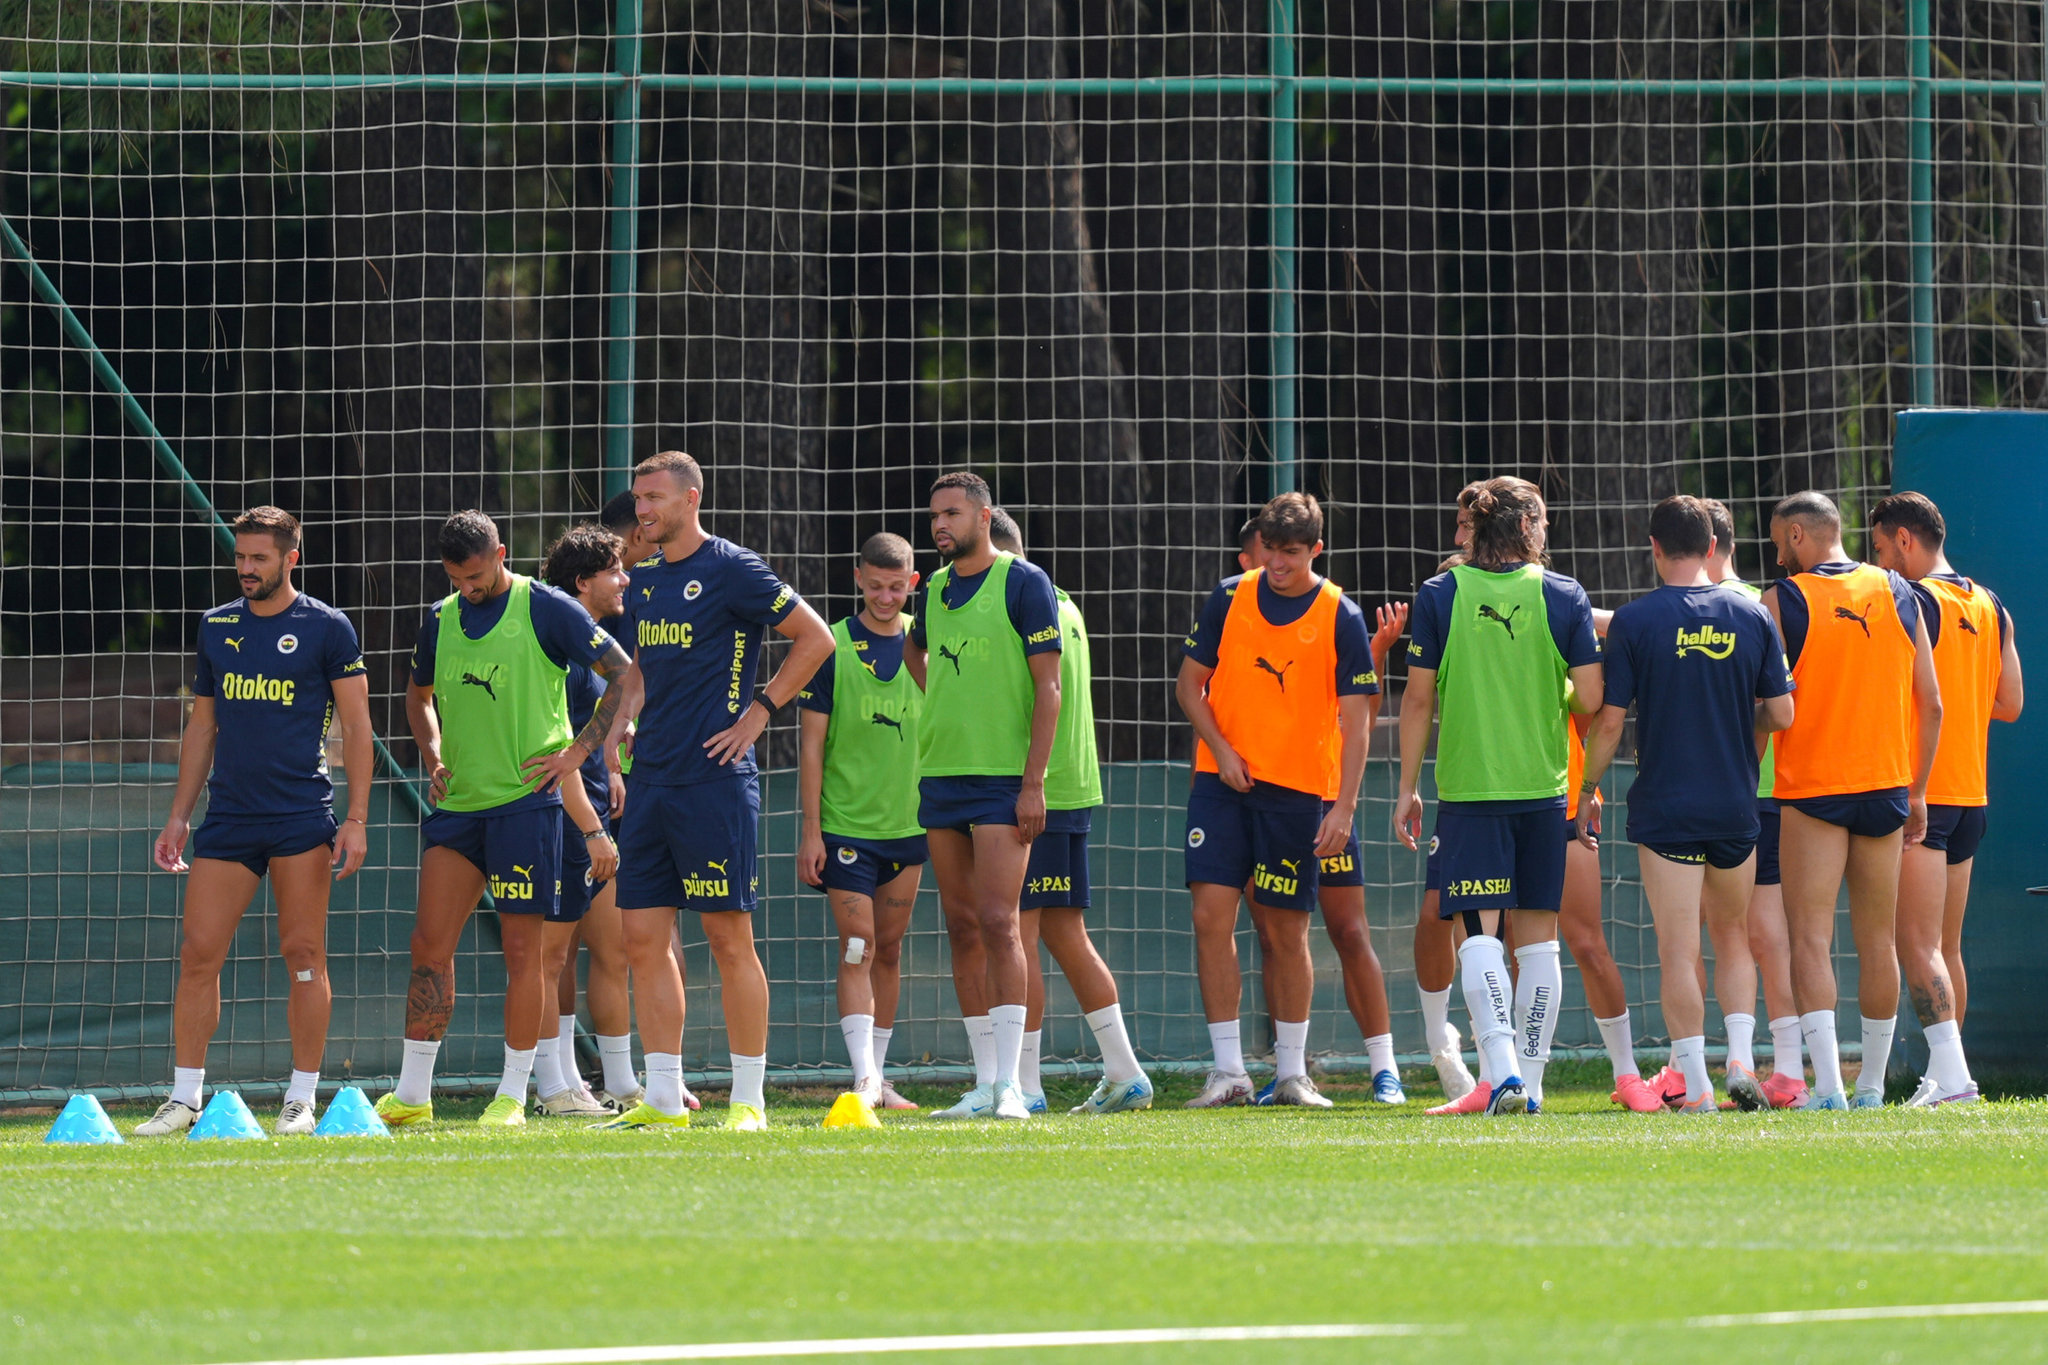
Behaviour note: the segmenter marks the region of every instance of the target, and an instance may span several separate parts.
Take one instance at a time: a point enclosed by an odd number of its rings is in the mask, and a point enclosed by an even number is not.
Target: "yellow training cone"
[[[838,1096],[823,1122],[824,1128],[879,1128],[883,1126],[870,1107],[854,1092],[844,1092]]]

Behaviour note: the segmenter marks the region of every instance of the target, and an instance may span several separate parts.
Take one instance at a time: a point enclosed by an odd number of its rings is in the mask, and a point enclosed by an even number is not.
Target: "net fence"
[[[978,468],[1091,622],[1110,807],[1097,822],[1095,930],[1149,1058],[1205,1055],[1178,853],[1189,735],[1170,697],[1180,639],[1252,506],[1289,485],[1317,492],[1330,515],[1328,573],[1369,605],[1407,596],[1449,548],[1454,491],[1492,472],[1536,479],[1552,504],[1554,557],[1608,608],[1649,587],[1647,508],[1674,490],[1724,497],[1737,512],[1742,573],[1768,574],[1759,510],[1802,486],[1836,493],[1854,524],[1887,481],[1891,414],[1906,405],[2032,406],[2043,388],[2042,10],[2032,3],[1324,0],[1005,1],[620,0],[376,5],[0,1],[0,211],[8,226],[0,309],[0,1094],[158,1084],[167,1070],[180,886],[147,856],[168,807],[198,612],[236,592],[207,512],[275,501],[308,524],[304,589],[350,613],[369,653],[376,728],[405,767],[404,661],[426,604],[447,591],[430,539],[448,511],[478,505],[497,517],[520,570],[653,450],[687,448],[708,468],[708,528],[755,548],[830,618],[856,608],[847,567],[865,535],[891,528],[924,547],[923,490],[943,468]],[[418,844],[415,806],[389,771],[375,799],[371,866],[336,892],[328,939],[337,1000],[328,1072],[375,1078],[395,1070]],[[767,742],[761,938],[773,986],[772,1066],[840,1065],[829,916],[795,880],[794,734],[785,726]],[[1361,805],[1370,916],[1404,1054],[1421,1050],[1409,949],[1422,863],[1387,843],[1393,748],[1382,726]],[[212,1070],[244,1081],[284,1075],[284,971],[260,901],[231,956]],[[908,945],[895,1062],[963,1061],[936,904],[927,888]],[[1629,849],[1608,840],[1608,930],[1645,1038],[1656,1038],[1654,949]],[[466,937],[445,1074],[496,1070],[495,954],[487,922]],[[693,1071],[724,1059],[713,970],[686,916]],[[1313,1049],[1358,1052],[1327,945],[1321,944]],[[1053,985],[1048,1054],[1090,1049],[1071,997]],[[1598,1043],[1572,977],[1560,1045]]]

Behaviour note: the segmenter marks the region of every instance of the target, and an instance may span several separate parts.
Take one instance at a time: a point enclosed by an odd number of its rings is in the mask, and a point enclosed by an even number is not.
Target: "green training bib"
[[[434,675],[434,700],[442,732],[442,761],[452,774],[442,809],[465,812],[489,810],[530,794],[532,787],[520,770],[524,760],[564,748],[571,740],[565,684],[567,669],[551,660],[537,641],[531,615],[531,579],[514,574],[503,616],[484,637],[472,641],[460,628],[458,594],[444,599],[440,608]]]
[[[1066,591],[1056,589],[1062,645],[1061,662],[1061,705],[1048,765],[1045,789],[1048,810],[1074,810],[1099,806],[1103,801],[1092,698],[1092,663],[1085,619]]]
[[[921,776],[1022,776],[1028,756],[1036,689],[1020,638],[1009,618],[1006,587],[1013,556],[1000,551],[976,594],[957,610],[944,605],[944,588],[952,576],[950,565],[936,572],[928,595],[925,628],[927,654],[924,710],[920,727],[919,771]]]
[[[1569,671],[1549,629],[1543,591],[1543,570],[1534,564],[1501,574],[1462,564],[1453,568],[1456,589],[1442,658],[1436,677],[1440,708],[1436,777],[1440,799],[1447,801],[1535,800],[1566,795],[1568,783],[1567,686]]]
[[[823,832],[843,837],[882,841],[911,837],[924,833],[918,819],[918,758],[924,697],[905,666],[888,682],[880,681],[856,649],[846,619],[832,626],[835,644],[832,702],[825,742],[820,816]],[[912,629],[914,618],[904,615],[904,630]]]

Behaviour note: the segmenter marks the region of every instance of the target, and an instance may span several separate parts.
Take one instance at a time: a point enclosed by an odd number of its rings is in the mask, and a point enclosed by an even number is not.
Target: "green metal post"
[[[1910,354],[1912,369],[1912,400],[1916,407],[1932,407],[1936,401],[1936,361],[1932,85],[1932,33],[1930,0],[1908,0],[1908,74],[1912,87],[1909,99],[1909,211],[1911,298]]]
[[[614,73],[622,79],[613,94],[610,150],[612,190],[604,466],[604,492],[608,499],[628,486],[634,459],[634,381],[637,321],[639,179],[641,99],[641,0],[618,0],[612,46]]]
[[[1274,82],[1270,103],[1269,148],[1269,322],[1272,473],[1272,493],[1294,491],[1299,486],[1297,316],[1297,173],[1298,139],[1293,0],[1269,0],[1269,70]]]
[[[184,500],[208,522],[217,545],[232,555],[235,541],[228,525],[89,332],[4,215],[0,217],[0,240],[31,281],[34,292],[58,314],[63,332],[70,341],[86,354],[95,376],[119,402],[130,426],[149,443],[157,463],[177,484]],[[424,817],[428,810],[408,776],[380,737],[373,740],[376,753],[418,815]]]

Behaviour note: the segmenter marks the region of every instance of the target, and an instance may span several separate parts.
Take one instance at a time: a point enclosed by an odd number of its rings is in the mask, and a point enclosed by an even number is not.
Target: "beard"
[[[284,581],[284,574],[281,570],[276,576],[268,578],[259,577],[256,586],[252,589],[244,582],[244,597],[251,602],[267,601],[279,591]]]

